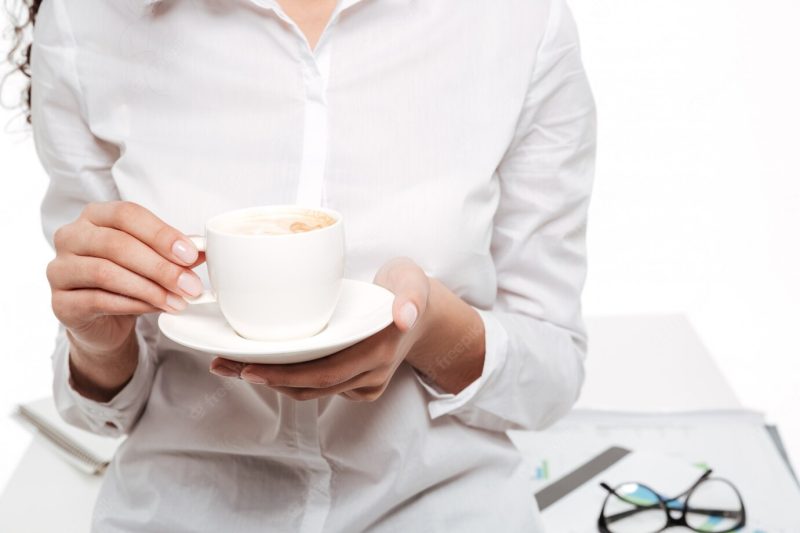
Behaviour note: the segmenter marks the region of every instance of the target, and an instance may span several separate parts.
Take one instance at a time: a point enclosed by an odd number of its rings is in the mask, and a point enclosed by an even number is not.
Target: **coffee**
[[[310,211],[283,212],[251,214],[238,219],[234,219],[220,225],[220,229],[227,232],[243,235],[284,235],[307,232],[331,226],[337,221],[325,212]]]

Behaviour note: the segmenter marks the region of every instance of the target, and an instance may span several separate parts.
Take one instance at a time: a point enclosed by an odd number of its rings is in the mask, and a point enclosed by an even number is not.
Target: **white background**
[[[596,184],[590,223],[590,274],[585,295],[586,312],[593,315],[650,312],[681,312],[687,314],[746,406],[765,411],[771,420],[778,423],[794,459],[800,458],[799,322],[800,268],[797,233],[800,228],[800,133],[800,76],[798,67],[800,3],[795,0],[571,0],[581,32],[585,62],[594,87],[600,117],[600,141]],[[29,134],[14,112],[0,112],[0,122],[8,132],[0,135],[0,281],[3,285],[0,312],[0,486],[27,445],[26,434],[4,415],[18,402],[50,394],[49,355],[56,326],[49,309],[49,291],[43,271],[52,254],[40,233],[38,208],[47,180],[37,162]]]

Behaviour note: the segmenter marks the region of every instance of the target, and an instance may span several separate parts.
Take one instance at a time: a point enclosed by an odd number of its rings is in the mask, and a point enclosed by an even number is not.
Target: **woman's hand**
[[[211,362],[211,372],[224,377],[238,377],[256,385],[266,385],[297,400],[307,400],[337,394],[356,401],[374,401],[382,395],[400,364],[406,360],[445,391],[458,392],[480,375],[483,363],[483,329],[481,319],[474,310],[437,281],[429,279],[421,268],[407,258],[393,259],[381,268],[375,278],[375,283],[385,287],[395,294],[392,325],[356,345],[324,358],[303,363],[276,365],[243,364],[218,357]],[[464,349],[454,358],[448,349],[460,342]],[[442,372],[442,354],[449,355]]]
[[[138,350],[134,329],[137,315],[157,311],[178,312],[187,306],[184,296],[197,296],[202,290],[202,281],[190,269],[203,261],[195,247],[182,233],[168,225],[146,209],[134,203],[117,201],[89,204],[75,221],[58,229],[53,237],[57,257],[47,265],[47,276],[52,290],[52,307],[57,318],[66,328],[71,345],[70,360],[74,385],[89,397],[108,400],[130,379],[136,367]]]

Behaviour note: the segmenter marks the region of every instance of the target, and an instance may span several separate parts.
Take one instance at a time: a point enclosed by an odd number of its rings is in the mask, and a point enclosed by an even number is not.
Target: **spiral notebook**
[[[52,398],[48,397],[43,399],[23,404],[18,406],[18,414],[21,419],[42,435],[56,452],[79,469],[90,474],[102,474],[108,466],[120,444],[124,441],[124,437],[112,438],[97,435],[72,426],[63,421],[56,409]]]

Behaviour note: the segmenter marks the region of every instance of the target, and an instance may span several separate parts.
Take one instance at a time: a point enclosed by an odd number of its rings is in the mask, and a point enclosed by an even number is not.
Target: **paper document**
[[[665,493],[687,489],[685,478],[698,477],[703,468],[712,468],[715,476],[730,480],[742,494],[747,514],[746,533],[800,533],[800,490],[765,428],[762,415],[746,411],[699,412],[680,414],[646,414],[575,411],[545,432],[510,432],[513,441],[535,468],[535,488],[539,490],[611,447],[620,446],[634,452],[546,509],[542,514],[549,531],[564,533],[597,533],[597,521],[606,493],[599,485],[600,480],[611,484],[632,481],[645,483]],[[669,479],[663,465],[671,459],[682,465],[681,474]],[[650,453],[652,462],[646,461]]]

